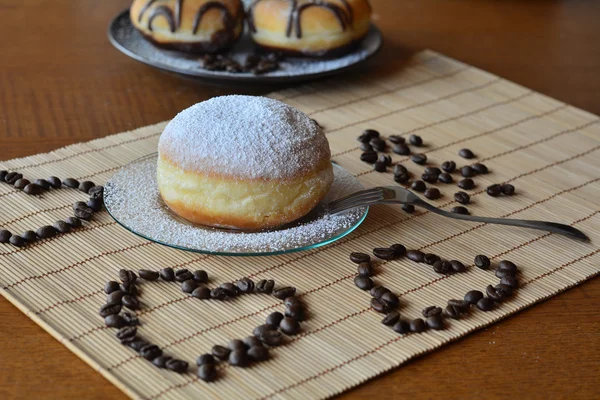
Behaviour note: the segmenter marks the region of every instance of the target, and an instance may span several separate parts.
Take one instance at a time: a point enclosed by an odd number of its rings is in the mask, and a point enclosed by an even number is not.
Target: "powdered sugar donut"
[[[166,127],[159,140],[157,174],[158,188],[165,203],[177,214],[194,223],[211,226],[245,229],[258,229],[279,226],[295,220],[305,215],[325,197],[333,180],[333,173],[328,142],[321,128],[306,115],[297,109],[279,101],[262,97],[236,95],[219,97],[197,104],[179,113]]]

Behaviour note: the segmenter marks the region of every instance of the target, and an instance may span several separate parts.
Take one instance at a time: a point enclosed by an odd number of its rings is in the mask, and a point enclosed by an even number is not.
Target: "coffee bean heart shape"
[[[22,247],[31,244],[39,239],[48,239],[60,234],[64,234],[82,226],[82,221],[90,221],[94,213],[100,211],[103,206],[103,186],[98,186],[90,181],[84,181],[80,182],[73,178],[69,178],[62,180],[54,176],[47,179],[38,179],[33,182],[23,177],[21,173],[2,170],[0,173],[0,182],[12,185],[15,189],[20,190],[29,195],[41,195],[46,191],[64,188],[76,189],[90,196],[87,202],[79,201],[74,203],[73,208],[74,215],[68,217],[64,220],[57,221],[52,225],[46,225],[34,230],[28,230],[20,234],[14,234],[5,229],[0,229],[0,243],[4,244],[9,243],[16,247]]]
[[[256,283],[248,278],[242,278],[234,283],[228,282],[210,289],[205,285],[209,282],[208,274],[201,270],[192,272],[186,269],[165,268],[159,271],[141,270],[137,274],[130,270],[123,269],[119,271],[120,282],[110,281],[105,284],[104,290],[107,295],[106,303],[99,310],[100,316],[104,318],[106,326],[117,329],[116,336],[121,343],[137,351],[141,356],[160,368],[164,368],[179,373],[186,373],[189,368],[188,362],[167,355],[156,345],[148,342],[138,335],[139,320],[135,314],[123,311],[125,307],[134,313],[142,307],[138,298],[139,291],[136,285],[141,282],[146,283],[160,280],[179,284],[182,291],[199,300],[225,300],[239,296],[254,293],[269,294],[283,301],[285,306],[285,313],[273,312],[266,319],[265,324],[256,327],[250,336],[243,339],[231,339],[226,346],[216,344],[209,353],[201,354],[197,359],[197,376],[208,383],[217,377],[217,363],[226,361],[232,366],[245,367],[253,363],[265,361],[269,358],[269,348],[283,344],[283,334],[290,336],[296,335],[300,330],[300,322],[305,320],[305,309],[301,301],[295,295],[297,290],[291,286],[275,288],[274,280],[262,280]]]
[[[372,297],[371,302],[371,307],[374,311],[385,314],[381,324],[391,327],[398,334],[421,333],[428,329],[441,330],[446,328],[445,318],[458,319],[469,313],[470,306],[474,306],[480,310],[486,312],[493,310],[496,305],[508,299],[519,286],[517,266],[512,262],[504,260],[499,262],[495,274],[500,279],[500,283],[494,286],[488,285],[486,289],[486,297],[481,291],[473,290],[466,293],[463,299],[449,299],[444,310],[437,306],[429,306],[422,310],[422,318],[407,319],[402,318],[398,310],[400,303],[398,296],[382,285],[376,285],[372,278],[376,269],[369,254],[357,252],[352,252],[349,257],[351,261],[358,265],[358,272],[354,282],[359,289],[368,291]],[[459,272],[465,272],[468,268],[461,262],[456,260],[448,261],[432,253],[425,254],[419,250],[407,250],[402,244],[394,244],[387,248],[373,248],[373,255],[382,261],[379,265],[405,257],[413,262],[430,264],[437,273],[447,275]],[[488,257],[481,255],[475,257],[474,265],[482,269],[489,269],[491,263]]]

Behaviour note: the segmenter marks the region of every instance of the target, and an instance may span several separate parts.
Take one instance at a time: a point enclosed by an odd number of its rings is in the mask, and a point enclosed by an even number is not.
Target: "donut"
[[[276,51],[291,55],[322,57],[338,56],[346,53],[356,46],[358,42],[367,35],[370,27],[371,8],[368,0],[254,0],[248,7],[247,14],[249,29],[253,40],[259,47],[271,51]]]
[[[253,230],[276,227],[297,220],[311,211],[326,195],[333,180],[333,171],[328,141],[322,129],[316,122],[297,109],[282,102],[264,97],[234,95],[218,97],[196,104],[179,113],[165,128],[160,137],[158,147],[157,176],[158,188],[163,201],[175,214],[195,224],[217,227]]]
[[[159,47],[174,49],[190,52],[214,53],[227,49],[235,43],[243,31],[244,11],[241,0],[134,0],[130,9],[130,19],[135,28],[147,39]]]

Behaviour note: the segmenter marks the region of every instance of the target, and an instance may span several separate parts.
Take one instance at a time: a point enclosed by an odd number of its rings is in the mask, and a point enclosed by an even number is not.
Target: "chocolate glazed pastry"
[[[290,55],[296,55],[320,57],[329,57],[338,56],[346,53],[356,46],[369,31],[371,9],[367,0],[286,0],[272,1],[256,0],[250,4],[247,13],[248,24],[254,41],[261,48],[279,52]],[[319,22],[314,24],[306,24],[308,18],[313,22]]]
[[[240,0],[169,0],[160,2],[156,0],[134,0],[130,12],[131,21],[147,40],[160,47],[191,52],[217,52],[230,48],[241,35],[243,26],[243,7]],[[205,23],[206,21],[218,18],[221,23]]]

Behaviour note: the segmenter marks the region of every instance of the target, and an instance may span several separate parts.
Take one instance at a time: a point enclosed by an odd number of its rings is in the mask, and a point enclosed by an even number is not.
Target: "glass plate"
[[[142,36],[131,23],[128,9],[116,16],[110,23],[107,34],[110,41],[119,51],[136,60],[156,68],[180,74],[216,81],[229,81],[255,83],[274,83],[304,81],[340,73],[361,64],[376,54],[382,46],[383,40],[382,34],[376,26],[372,25],[366,37],[358,44],[357,48],[347,54],[335,59],[311,59],[296,57],[289,57],[280,63],[282,69],[259,75],[255,75],[251,73],[232,73],[224,71],[209,71],[200,67],[200,55],[173,50],[162,49],[153,45]],[[254,45],[246,31],[240,39],[227,54],[242,64],[248,54],[255,53]]]
[[[156,183],[156,164],[158,155],[154,153],[129,163],[111,177],[105,186],[104,196],[106,209],[117,222],[130,231],[151,241],[182,250],[209,254],[235,256],[259,256],[281,254],[312,249],[335,242],[355,230],[366,218],[368,208],[357,209],[336,215],[331,215],[326,212],[325,204],[359,190],[364,189],[362,185],[351,173],[333,163],[334,181],[330,190],[325,199],[307,215],[299,220],[278,228],[261,231],[245,231],[217,228],[195,225],[175,215],[162,201]]]

